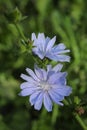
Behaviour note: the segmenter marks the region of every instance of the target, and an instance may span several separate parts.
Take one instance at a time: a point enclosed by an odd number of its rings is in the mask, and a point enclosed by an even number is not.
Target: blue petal
[[[55,84],[58,84],[58,86],[61,85],[59,86],[63,85],[66,85],[66,78],[65,77],[61,77],[55,81]]]
[[[38,36],[39,48],[41,51],[44,51],[45,39],[44,33],[39,33]]]
[[[39,43],[44,43],[45,39],[44,33],[39,33],[38,36]]]
[[[52,69],[52,65],[47,65],[47,72],[51,71]]]
[[[70,52],[70,50],[58,50],[52,49],[51,52],[55,55],[60,55],[64,53]]]
[[[60,50],[63,50],[67,47],[62,43],[59,44],[54,46],[53,49],[55,49],[55,51],[58,50],[56,51]]]
[[[44,50],[46,51],[47,46],[49,41],[50,41],[50,38],[48,37],[46,37],[45,41]]]
[[[55,82],[53,83],[58,84],[59,87],[59,83],[61,85],[66,85],[66,80],[67,72],[60,72],[58,77],[54,80]]]
[[[34,48],[35,47],[38,47],[39,45],[38,39],[35,39],[33,43]]]
[[[57,73],[53,73],[53,74],[49,76],[48,82],[52,84],[57,83],[55,82],[60,82],[60,80],[58,80],[62,77],[65,77],[67,73],[65,72],[59,72]]]
[[[26,69],[26,70],[28,73],[34,80],[39,81],[39,80],[35,74],[31,69],[27,68]]]
[[[34,105],[38,97],[41,92],[42,91],[37,91],[35,92],[31,95],[29,100],[32,106],[33,105]]]
[[[43,45],[43,50],[40,51],[43,51],[45,57],[46,53],[46,50],[48,43],[50,40],[50,39],[51,38],[47,37],[44,42]]]
[[[41,51],[37,48],[36,47],[32,49],[32,50],[34,54],[38,55],[39,58],[43,59],[44,58],[44,54],[41,52],[43,51]]]
[[[28,88],[32,86],[33,88],[34,84],[32,83],[31,85],[29,82],[25,82],[21,84],[20,87],[22,89]],[[36,86],[36,85],[35,84],[35,86]]]
[[[37,87],[29,87],[31,88],[26,88],[22,90],[19,94],[21,96],[28,96],[32,94],[36,89],[37,91]]]
[[[54,94],[49,91],[49,94],[53,102],[55,102],[55,103],[60,105],[63,106],[63,104],[59,101],[62,101],[62,98],[61,97],[59,98]]]
[[[59,53],[56,54],[60,54],[70,52],[70,50],[68,48],[67,50],[62,50],[57,52]]]
[[[46,55],[46,57],[52,60],[57,61],[57,55],[55,55],[51,52],[47,52]]]
[[[52,102],[47,92],[45,92],[44,95],[44,105],[48,112],[52,111]]]
[[[37,84],[37,82],[29,76],[25,75],[26,74],[21,74],[21,76],[20,77],[27,81],[28,81],[29,84],[35,84],[33,85]]]
[[[46,50],[47,51],[51,50],[53,46],[54,45],[56,40],[56,36],[54,37],[48,42]]]
[[[48,91],[49,94],[53,101],[57,103],[58,102],[63,100],[64,98],[65,97],[61,95],[54,91],[54,89],[52,89]]]
[[[21,74],[20,77],[25,80],[28,81],[29,81],[30,78],[28,78],[30,77],[24,74]]]
[[[41,69],[43,77],[42,81],[43,80],[47,80],[47,74],[46,70],[42,69]]]
[[[32,33],[31,39],[32,41],[36,40],[36,36],[35,33]]]
[[[34,82],[35,84],[35,82],[31,77],[24,74],[20,74],[22,75],[20,77],[25,80],[30,82]]]
[[[35,64],[35,72],[37,76],[39,79],[43,79],[43,74],[40,68],[38,68]]]
[[[34,103],[34,107],[36,110],[40,110],[42,106],[43,96],[44,93],[42,91],[37,98],[35,104]]]
[[[70,62],[70,56],[64,55],[57,55],[57,61],[61,61],[62,62],[67,61],[65,62]]]
[[[55,91],[59,94],[65,96],[69,96],[71,94],[72,90],[72,88],[67,86],[68,87],[63,86],[60,88],[55,88]]]
[[[47,45],[50,40],[49,36],[48,38],[47,36],[46,38],[45,41],[46,39],[46,43]]]
[[[52,84],[56,82],[56,81],[60,75],[59,73],[55,73],[51,75],[50,74],[48,81],[48,82]]]
[[[47,79],[49,83],[54,82],[48,79],[54,74],[54,71],[49,71],[47,75]]]
[[[53,66],[53,71],[57,72],[61,71],[61,70],[63,66],[62,64],[57,64],[54,68]]]
[[[57,61],[61,61],[62,62],[67,61],[65,62],[70,62],[70,56],[64,55],[56,55],[55,53],[55,56],[53,52],[53,54],[51,53],[47,53],[46,56],[47,57],[52,60]]]

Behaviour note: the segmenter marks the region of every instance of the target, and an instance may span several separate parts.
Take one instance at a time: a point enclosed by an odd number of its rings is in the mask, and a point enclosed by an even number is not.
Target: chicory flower
[[[44,33],[39,33],[37,38],[35,34],[36,33],[32,33],[32,38],[31,39],[33,42],[33,50],[32,48],[33,53],[39,57],[40,59],[44,59],[46,57],[52,60],[62,62],[69,62],[70,60],[70,56],[65,55],[65,53],[70,52],[70,50],[65,48],[67,47],[62,43],[55,45],[54,45],[56,40],[56,36],[54,36],[51,40],[49,37],[45,37]]]
[[[63,103],[60,101],[64,100],[65,95],[66,96],[69,96],[70,95],[72,91],[71,87],[67,86],[66,83],[66,79],[67,73],[65,72],[61,72],[62,66],[63,68],[62,64],[59,64],[54,67],[50,66],[52,65],[47,65],[47,69],[46,70],[38,67],[39,66],[35,65],[34,70],[33,72],[31,69],[27,68],[26,70],[28,74],[29,75],[23,74],[21,74],[21,78],[25,80],[25,82],[20,85],[21,91],[19,95],[24,96],[29,96],[29,102],[32,103],[30,104],[35,106],[33,107],[37,110],[40,110],[42,106],[43,103],[48,112],[52,111],[53,102],[54,102],[59,105],[63,106]]]

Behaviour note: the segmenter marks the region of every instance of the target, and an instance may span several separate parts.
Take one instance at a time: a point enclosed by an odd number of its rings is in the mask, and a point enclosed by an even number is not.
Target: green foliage
[[[0,0],[0,130],[40,130],[69,130],[67,129],[74,130],[78,129],[82,130],[82,128],[72,114],[77,112],[75,108],[80,107],[84,107],[84,114],[81,116],[86,125],[87,125],[87,85],[87,45],[87,11],[86,7],[87,3],[85,0],[71,0],[73,1],[65,0],[53,0],[55,1],[49,0],[12,0]],[[33,32],[37,33],[40,32],[44,32],[46,36],[53,37],[55,34],[57,37],[57,43],[64,42],[67,47],[72,51],[70,52],[71,58],[71,63],[67,65],[64,69],[68,71],[68,84],[73,87],[73,92],[71,96],[71,100],[68,101],[71,105],[70,107],[66,101],[64,101],[65,105],[64,107],[60,107],[55,104],[52,113],[48,113],[43,109],[38,112],[33,109],[28,102],[28,98],[23,97],[19,97],[18,94],[20,91],[20,85],[21,81],[20,74],[24,72],[26,67],[33,68],[34,60],[30,53],[28,44],[30,44],[31,34]]]

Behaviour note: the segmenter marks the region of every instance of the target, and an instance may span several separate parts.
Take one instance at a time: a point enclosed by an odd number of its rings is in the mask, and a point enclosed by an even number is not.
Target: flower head
[[[34,73],[31,69],[27,68],[26,70],[29,75],[30,76],[23,74],[21,74],[21,79],[22,77],[25,81],[26,82],[22,83],[20,87],[21,89],[20,95],[23,96],[30,96],[29,101],[32,104],[30,105],[34,105],[34,107],[36,110],[40,110],[42,106],[43,103],[44,105],[47,110],[48,111],[52,111],[52,106],[53,102],[62,106],[64,104],[61,101],[63,100],[65,96],[69,96],[72,90],[71,87],[67,86],[66,83],[66,77],[67,73],[65,72],[60,72],[62,68],[62,66],[63,65],[59,64],[55,66],[53,69],[51,65],[47,65],[47,70],[39,68],[36,64],[35,66],[34,69],[35,72]]]
[[[35,33],[32,33],[32,37],[33,45],[34,46],[33,50],[32,50],[34,54],[38,55],[39,58],[44,59],[42,58],[46,57],[52,60],[56,61],[65,62],[69,62],[70,61],[70,57],[64,54],[64,53],[69,52],[71,51],[69,50],[65,50],[65,48],[66,48],[64,44],[62,43],[59,44],[54,46],[56,40],[56,36],[55,36],[51,39],[48,37],[45,38],[44,33],[39,33],[37,39]]]

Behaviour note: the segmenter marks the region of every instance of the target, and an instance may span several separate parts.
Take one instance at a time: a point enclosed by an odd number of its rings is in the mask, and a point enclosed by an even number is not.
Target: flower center
[[[39,84],[40,87],[45,90],[49,90],[51,87],[51,85],[45,81],[41,81]]]

